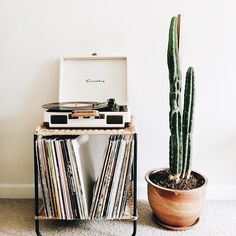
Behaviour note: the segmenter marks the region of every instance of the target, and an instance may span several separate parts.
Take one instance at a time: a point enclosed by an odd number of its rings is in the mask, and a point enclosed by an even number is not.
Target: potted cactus
[[[169,73],[169,82],[170,86],[169,101],[170,110],[169,115],[170,136],[169,143],[169,168],[163,169],[152,170],[147,173],[145,177],[148,184],[148,196],[149,202],[156,217],[157,222],[164,227],[171,229],[178,230],[190,228],[198,222],[200,214],[203,208],[205,200],[205,193],[207,182],[207,178],[201,174],[191,170],[192,138],[194,104],[195,90],[194,83],[195,77],[193,68],[189,67],[187,71],[185,81],[184,102],[183,111],[181,104],[181,76],[179,58],[179,42],[180,16],[172,17],[169,30],[169,39],[167,57]]]

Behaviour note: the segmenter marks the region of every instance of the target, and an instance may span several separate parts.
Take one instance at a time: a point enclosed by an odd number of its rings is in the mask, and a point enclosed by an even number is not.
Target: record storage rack
[[[35,196],[34,203],[35,217],[34,215],[35,223],[35,229],[36,235],[41,236],[39,225],[40,220],[57,220],[57,218],[52,219],[47,218],[43,213],[42,206],[39,206],[39,175],[37,165],[36,147],[35,142],[40,135],[42,137],[51,136],[76,135],[127,135],[125,134],[133,135],[134,141],[134,156],[132,168],[133,183],[132,190],[132,198],[127,200],[127,204],[130,204],[130,208],[132,213],[124,218],[120,218],[119,220],[126,220],[128,219],[133,221],[133,229],[132,236],[136,235],[137,227],[138,214],[137,207],[137,134],[135,126],[133,119],[132,118],[132,122],[129,127],[122,129],[50,129],[46,128],[42,125],[38,126],[34,134],[33,144],[34,146],[34,186]],[[80,220],[79,218],[75,220]]]

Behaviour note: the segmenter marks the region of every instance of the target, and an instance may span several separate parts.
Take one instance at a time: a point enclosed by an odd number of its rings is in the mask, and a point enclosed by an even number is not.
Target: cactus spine
[[[169,117],[170,131],[171,133],[169,143],[169,154],[170,174],[170,178],[176,179],[177,182],[180,178],[189,177],[191,172],[190,168],[191,164],[191,152],[192,130],[193,111],[194,105],[194,72],[192,67],[189,68],[186,75],[183,118],[182,116],[181,99],[181,75],[179,61],[179,40],[178,36],[179,34],[178,30],[180,21],[178,17],[173,17],[170,24],[169,35],[168,52],[167,57],[169,73],[170,92],[169,97],[169,104],[170,108]]]

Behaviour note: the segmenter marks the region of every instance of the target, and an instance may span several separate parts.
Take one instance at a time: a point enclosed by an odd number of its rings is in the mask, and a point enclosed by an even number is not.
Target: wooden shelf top
[[[128,127],[121,129],[120,128],[116,129],[96,129],[92,128],[86,129],[57,129],[47,128],[42,125],[44,124],[39,125],[36,129],[35,131],[35,135],[42,136],[64,135],[99,135],[103,134],[112,135],[119,135],[132,134],[136,133],[136,128],[135,121],[134,117],[132,117],[132,121],[129,127]]]

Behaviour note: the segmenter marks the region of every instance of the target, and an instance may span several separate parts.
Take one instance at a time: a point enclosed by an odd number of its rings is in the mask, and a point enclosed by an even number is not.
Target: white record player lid
[[[116,103],[120,105],[128,104],[127,91],[127,57],[107,57],[91,56],[89,57],[67,57],[61,58],[60,63],[59,95],[59,102],[80,101],[92,101],[101,102],[105,101],[110,98],[115,98]]]

